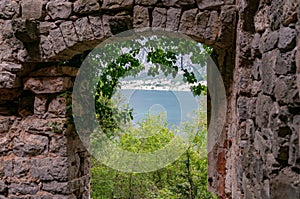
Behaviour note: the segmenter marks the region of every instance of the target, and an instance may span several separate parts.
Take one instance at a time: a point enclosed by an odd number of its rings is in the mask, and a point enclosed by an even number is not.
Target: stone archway
[[[117,33],[133,28],[150,26],[183,33],[197,41],[211,46],[216,50],[215,59],[224,79],[228,99],[227,122],[222,136],[209,156],[209,176],[210,189],[218,194],[220,198],[280,198],[280,193],[290,194],[290,198],[299,198],[297,189],[300,185],[292,183],[299,172],[299,137],[297,133],[299,125],[299,92],[296,87],[295,54],[297,50],[296,42],[299,37],[299,27],[300,9],[297,0],[252,1],[248,0],[134,0],[92,0],[60,1],[0,0],[0,168],[0,198],[88,198],[89,164],[87,152],[80,143],[71,124],[67,122],[68,91],[72,86],[77,71],[76,64],[70,62],[70,66],[61,66],[59,62],[70,60],[76,55],[94,47],[100,42]],[[275,121],[281,122],[273,126]]]

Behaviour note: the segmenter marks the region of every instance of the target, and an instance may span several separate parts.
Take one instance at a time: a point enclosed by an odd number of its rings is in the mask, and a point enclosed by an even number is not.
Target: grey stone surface
[[[109,9],[114,10],[112,9],[128,8],[132,7],[134,2],[133,0],[103,0],[102,8],[105,9]]]
[[[165,6],[170,7],[176,7],[187,6],[191,6],[195,4],[197,2],[194,0],[162,0],[162,4]]]
[[[42,190],[47,191],[51,193],[58,194],[56,193],[65,194],[69,194],[70,192],[69,187],[67,182],[62,182],[53,181],[49,182],[44,182],[43,185]]]
[[[29,0],[22,0],[21,9],[22,7],[22,18],[31,19],[29,18],[40,19],[43,15],[43,6],[44,2],[41,0],[33,0],[35,1]],[[32,9],[33,8],[35,9]]]
[[[24,135],[24,137],[16,137],[13,142],[13,149],[15,154],[20,157],[25,156],[33,156],[40,155],[44,153],[45,153],[48,148],[48,142],[49,142],[48,138],[44,136],[36,135],[28,134],[30,135]]]
[[[55,0],[57,1],[51,1],[47,4],[46,9],[50,17],[55,20],[56,19],[64,19],[68,18],[71,14],[72,10],[72,4],[71,2],[61,1]]]
[[[17,1],[3,0],[1,0],[0,3],[0,18],[6,19],[10,19],[14,17],[17,17],[20,13],[20,7]]]
[[[179,28],[179,32],[184,32],[189,35],[192,35],[194,33],[194,29],[197,27],[195,23],[195,20],[197,15],[198,9],[190,9],[192,10],[188,10],[184,12],[183,13],[181,19]]]
[[[25,195],[26,194],[33,195],[37,193],[39,189],[39,185],[36,183],[22,182],[24,183],[12,183],[9,185],[9,189],[8,189],[10,194],[17,194],[17,193]]]
[[[156,5],[158,1],[159,0],[135,0],[135,3],[138,5],[142,5],[147,6]]]
[[[167,16],[167,9],[163,8],[155,8],[152,13],[152,27],[166,28]]]
[[[25,79],[24,89],[26,90],[30,90],[36,94],[45,94],[56,93],[65,91],[70,88],[71,88],[73,84],[70,77],[60,77],[56,78],[50,77],[52,78],[30,78],[26,80]]]
[[[80,18],[74,22],[75,29],[78,37],[80,42],[81,41],[92,39],[94,37],[93,32],[91,26],[87,17],[83,17],[85,18]]]
[[[94,12],[96,12],[100,10],[100,6],[97,0],[77,0],[79,1],[75,1],[73,7],[74,7],[74,11],[75,13],[84,14],[90,14]]]
[[[262,59],[262,63],[260,69],[260,74],[262,81],[262,89],[264,93],[269,94],[273,94],[274,84],[275,78],[275,74],[274,69],[276,62],[276,60],[279,54],[279,52],[276,48],[276,50],[271,51],[263,54]]]
[[[67,46],[67,47],[71,47],[76,44],[79,40],[76,33],[75,27],[73,23],[74,22],[68,21],[60,24],[60,29],[62,33],[62,35],[64,39],[64,41]]]
[[[292,29],[287,27],[288,28],[281,28],[279,32],[279,41],[278,45],[279,49],[284,50],[284,51],[293,49],[296,43],[296,30]]]
[[[206,0],[197,0],[198,5],[200,9],[208,9],[221,6],[224,5],[224,0],[218,0],[214,1]]]
[[[167,16],[166,29],[169,30],[173,31],[177,31],[179,27],[180,19],[181,9],[173,8],[171,8],[167,10]]]
[[[134,28],[145,27],[149,27],[150,25],[150,19],[148,9],[147,7],[137,6],[135,6],[134,9],[133,22],[133,26]]]
[[[102,22],[102,18],[100,17],[89,16],[89,20],[91,24],[91,27],[95,37],[98,38],[103,38],[104,36],[103,26]]]
[[[256,122],[258,126],[262,128],[267,128],[268,126],[269,116],[269,112],[270,106],[271,108],[273,104],[273,100],[268,96],[260,94],[258,97],[256,107]]]
[[[264,7],[260,10],[259,10],[255,16],[254,21],[255,28],[256,32],[262,32],[267,28],[269,27],[270,23],[268,14],[269,12],[269,6],[266,6]]]

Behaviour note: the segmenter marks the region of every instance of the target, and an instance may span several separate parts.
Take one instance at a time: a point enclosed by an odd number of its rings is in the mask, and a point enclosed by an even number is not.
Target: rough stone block
[[[204,10],[204,9],[208,9],[220,7],[223,5],[224,5],[224,0],[217,0],[213,1],[209,0],[197,0],[198,5],[199,9]]]
[[[249,110],[250,106],[249,108],[249,103],[250,99],[246,97],[239,97],[237,101],[237,109],[238,117],[240,122],[244,120],[250,119],[251,115],[252,114],[249,114],[250,111]]]
[[[18,77],[16,75],[6,71],[0,71],[0,89],[11,89],[20,87],[20,81]]]
[[[33,195],[37,193],[40,189],[40,187],[37,183],[31,182],[23,182],[21,183],[11,183],[9,186],[9,194],[21,194],[25,195],[28,194]]]
[[[292,23],[295,23],[297,20],[297,7],[299,7],[299,1],[297,0],[286,0],[284,5],[283,8],[283,12],[282,21],[283,25],[287,26]]]
[[[53,99],[49,104],[48,109],[48,113],[53,114],[55,118],[56,117],[66,117],[66,115],[67,101],[65,97],[60,97]]]
[[[188,6],[192,6],[196,4],[196,1],[194,0],[162,0],[162,4],[165,6],[169,7],[173,7]]]
[[[283,51],[287,51],[293,49],[296,45],[296,38],[297,34],[296,30],[292,29],[288,27],[284,27],[286,28],[281,28],[279,32],[279,40],[278,47]]]
[[[158,0],[135,0],[135,4],[139,5],[148,6],[152,6],[157,4]]]
[[[266,40],[264,44],[263,43],[263,47],[262,51],[263,53],[269,51],[270,51],[277,47],[277,43],[278,41],[279,35],[278,31],[276,31],[268,33],[267,39]]]
[[[258,33],[256,33],[253,38],[251,46],[252,47],[251,51],[251,55],[254,57],[260,55],[259,44],[260,46],[261,35]]]
[[[1,138],[0,143],[0,154],[5,154],[6,155],[9,150],[8,146],[9,138],[8,140],[5,136],[4,138]]]
[[[200,24],[195,24],[195,20],[197,15],[198,9],[190,9],[192,10],[188,10],[184,12],[183,13],[181,19],[179,28],[179,32],[189,35],[193,35],[195,32],[193,31],[199,27],[199,25]],[[200,22],[200,19],[196,21],[199,22]]]
[[[262,8],[262,9],[258,11],[254,18],[255,31],[256,30],[258,32],[262,32],[267,28],[270,26],[269,15],[269,6],[266,6]]]
[[[195,35],[204,35],[205,33],[206,28],[208,24],[210,17],[210,12],[206,11],[202,12],[199,12],[195,17],[195,22],[193,32],[194,30]],[[188,28],[186,27],[184,28],[182,29],[184,29]],[[183,27],[185,26],[184,24]]]
[[[12,177],[13,175],[13,160],[9,159],[8,160],[4,160],[3,164],[3,168],[4,176],[7,177]]]
[[[7,190],[7,186],[1,179],[0,181],[0,193],[5,193]]]
[[[70,47],[74,45],[78,42],[78,39],[74,25],[71,21],[67,21],[62,23],[61,22],[60,29],[62,33],[62,35],[66,45],[69,47]]]
[[[72,3],[70,2],[55,0],[57,1],[51,1],[47,4],[46,9],[48,13],[51,18],[52,19],[56,20],[57,19],[66,19],[71,15],[72,9]]]
[[[260,94],[257,99],[256,106],[256,121],[257,125],[261,128],[266,128],[268,127],[269,119],[269,111],[273,104],[273,100],[268,96]]]
[[[260,74],[259,70],[260,72],[260,67],[262,67],[262,61],[260,59],[256,58],[253,64],[252,75],[255,80],[260,80],[261,78]]]
[[[90,14],[96,12],[100,10],[100,6],[97,0],[77,0],[76,2],[75,0],[73,7],[75,8],[73,9],[75,13],[82,14]]]
[[[166,29],[172,31],[177,31],[179,27],[180,19],[181,9],[171,8],[167,10],[167,16]]]
[[[0,18],[7,19],[12,19],[14,17],[18,17],[20,13],[20,8],[19,4],[15,1],[7,0],[1,0],[0,3]]]
[[[208,21],[204,38],[208,40],[215,41],[219,33],[220,27],[219,15],[217,11],[211,11],[210,13],[210,17]]]
[[[295,56],[296,51],[295,50],[285,53],[280,53],[278,57],[277,56],[277,61],[274,69],[275,73],[281,75],[288,75],[286,74],[290,73],[294,74],[296,71],[295,60],[296,54]]]
[[[59,28],[55,28],[57,29],[50,30],[49,34],[49,38],[51,45],[49,46],[52,51],[54,51],[54,53],[58,53],[66,49],[67,47],[64,41],[64,39],[60,29]]]
[[[47,191],[51,193],[68,194],[72,192],[70,190],[67,182],[62,182],[52,181],[50,182],[44,182],[42,188],[42,190]]]
[[[150,25],[150,19],[149,15],[148,8],[140,6],[135,6],[134,9],[133,22],[133,26],[134,28],[145,27],[149,27]]]
[[[14,138],[13,143],[13,150],[16,155],[21,157],[26,156],[33,156],[40,155],[46,152],[48,148],[48,143],[49,141],[47,137],[39,135],[26,134],[25,136],[19,137]]]
[[[266,129],[264,128],[262,133],[258,131],[255,133],[254,142],[253,144],[255,149],[259,152],[260,156],[264,157],[264,161],[265,159],[264,155],[265,156],[268,153],[270,153],[272,148],[271,146],[272,142],[270,141],[273,139],[268,136],[265,136],[269,134],[269,133],[273,133],[269,130],[271,129]],[[262,136],[265,135],[264,137]],[[261,176],[262,178],[262,175]]]
[[[31,117],[27,117],[26,119],[22,121],[21,126],[25,131],[32,134],[45,135],[51,135],[55,133],[58,134],[62,134],[64,131],[65,130],[64,125],[66,123],[66,119],[61,119],[57,118],[53,119],[50,118],[46,119],[40,119]]]
[[[56,78],[52,77],[50,78],[30,78],[25,81],[24,86],[24,90],[31,90],[33,93],[38,94],[47,94],[63,92],[72,87],[73,83],[72,84],[71,78],[67,77],[58,77]]]
[[[47,110],[47,102],[48,100],[46,96],[37,95],[39,96],[35,96],[34,105],[34,113],[35,115],[39,115],[41,116],[45,114]]]
[[[31,167],[30,160],[31,159],[25,158],[15,158],[14,161],[14,176],[18,178],[23,178],[27,176],[29,172]]]
[[[76,32],[79,39],[79,41],[93,40],[94,36],[91,26],[87,17],[77,19],[74,23]]]
[[[39,25],[39,30],[40,34],[48,35],[50,31],[50,30],[54,29],[58,28],[57,27],[54,22],[40,22]]]
[[[0,71],[6,71],[14,73],[18,72],[22,69],[22,65],[20,64],[13,63],[9,62],[3,62],[1,63],[0,64]]]
[[[272,199],[279,199],[283,198],[296,199],[300,198],[300,192],[298,188],[293,185],[295,181],[299,180],[299,174],[293,172],[288,170],[287,170],[283,173],[281,173],[270,181],[271,187],[271,189],[270,194]]]
[[[131,8],[133,5],[134,1],[132,0],[103,0],[102,9],[110,9],[108,10],[118,9]]]
[[[276,99],[280,104],[292,104],[297,101],[299,101],[299,99],[298,92],[296,84],[296,77],[294,76],[289,77],[289,76],[287,77],[282,77],[277,80],[275,84],[275,88],[274,91]]]
[[[11,117],[0,116],[0,134],[7,133],[11,127],[13,123],[14,120],[16,120],[16,117],[13,116]]]
[[[42,51],[43,57],[46,59],[55,55],[54,48],[53,50],[53,45],[48,36],[41,35],[40,47]]]
[[[76,77],[79,70],[79,69],[74,67],[68,66],[50,66],[52,67],[48,67],[42,68],[36,71],[30,73],[29,76],[32,77],[54,77],[65,76]]]
[[[94,16],[90,16],[88,17],[91,24],[91,27],[95,37],[98,38],[102,38],[104,37],[104,33],[103,29],[102,18],[100,17]]]
[[[283,9],[284,1],[280,0],[276,0],[278,1],[271,1],[271,5],[269,11],[270,26],[272,30],[276,30],[280,28],[280,25],[282,21]]]
[[[253,81],[253,83],[251,87],[251,92],[252,96],[256,96],[261,92],[262,88],[262,81]]]
[[[64,136],[55,136],[51,137],[51,139],[49,148],[49,152],[54,154],[58,154],[59,156],[64,157],[68,156],[67,149],[67,143],[68,145],[67,138]]]
[[[263,54],[262,59],[262,64],[260,68],[260,74],[262,81],[262,88],[264,93],[268,94],[272,94],[273,92],[275,80],[275,74],[274,70],[276,63],[277,58],[279,55],[279,51],[276,49],[274,50]]]
[[[164,27],[166,27],[167,15],[167,10],[164,8],[155,8],[152,13],[152,27],[166,28]]]
[[[64,181],[68,180],[68,158],[64,158],[60,157],[58,158],[51,158],[37,159],[32,159],[31,163],[32,161],[31,175],[36,178],[46,181],[56,180],[59,181]]]
[[[29,0],[22,0],[22,18],[31,19],[29,18],[40,19],[42,17],[43,7],[43,1],[41,0],[33,0],[35,1]],[[32,9],[33,8],[35,9]]]
[[[231,25],[237,23],[237,10],[236,6],[230,6],[224,5],[226,6],[222,6],[222,7],[219,19],[220,25],[218,38],[217,40],[220,45],[224,48],[231,47],[233,44],[235,37],[235,28]],[[250,42],[248,45],[250,46]]]

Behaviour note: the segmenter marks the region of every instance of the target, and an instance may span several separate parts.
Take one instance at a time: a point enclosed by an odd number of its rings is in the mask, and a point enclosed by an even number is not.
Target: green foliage
[[[144,198],[159,199],[167,199],[171,198],[178,199],[212,199],[217,197],[207,191],[207,163],[206,150],[207,140],[206,117],[205,112],[201,111],[196,114],[195,120],[185,123],[183,128],[186,134],[190,135],[193,131],[197,130],[197,136],[188,138],[192,140],[188,150],[174,163],[164,168],[154,172],[138,174],[134,173],[125,173],[114,170],[107,167],[94,160],[92,161],[91,178],[91,198],[96,199],[101,198],[114,199],[112,198],[127,199],[140,199]],[[121,136],[120,145],[124,150],[135,152],[150,152],[158,149],[162,147],[172,139],[174,135],[174,131],[168,129],[165,115],[159,115],[157,116],[150,116],[146,119],[142,120],[140,124],[140,128],[133,127],[128,134]],[[145,132],[149,137],[143,140],[137,139],[141,132]]]
[[[160,115],[156,116],[147,115],[147,119],[143,119],[137,126],[129,128],[126,134],[122,134],[120,137],[120,146],[125,150],[137,153],[150,152],[157,150],[163,147],[170,142],[170,141],[174,136],[174,132],[168,129],[168,123],[167,125],[165,114]],[[143,136],[143,138],[140,137]]]

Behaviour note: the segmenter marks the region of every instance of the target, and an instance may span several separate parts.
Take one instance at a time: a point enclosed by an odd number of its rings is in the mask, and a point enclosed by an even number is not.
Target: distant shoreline
[[[157,91],[178,91],[187,92],[191,92],[191,89],[190,88],[182,89],[169,88],[153,87],[155,88],[149,87],[151,88],[147,87],[122,87],[119,89],[124,90],[142,90]]]
[[[194,85],[182,84],[176,84],[178,85],[171,84],[171,86],[169,82],[164,82],[159,85],[161,86],[157,86],[157,84],[152,82],[150,83],[149,81],[148,85],[145,85],[145,83],[140,81],[136,81],[130,82],[126,81],[128,82],[123,82],[122,86],[121,84],[121,89],[126,90],[149,90],[168,91],[182,91],[191,92],[191,91],[190,87]],[[201,84],[206,85],[206,82],[200,82]]]

